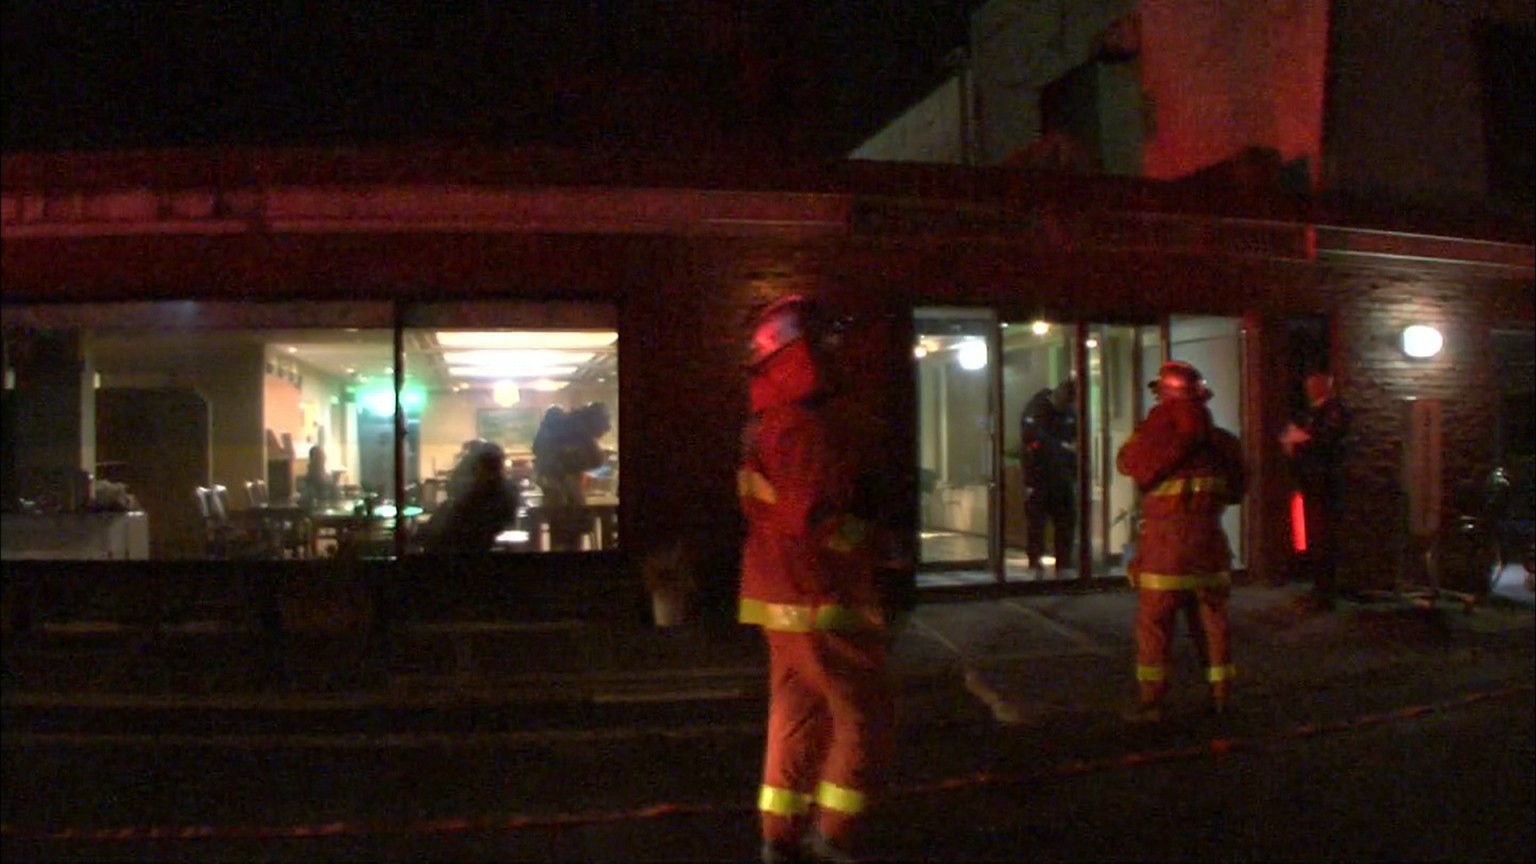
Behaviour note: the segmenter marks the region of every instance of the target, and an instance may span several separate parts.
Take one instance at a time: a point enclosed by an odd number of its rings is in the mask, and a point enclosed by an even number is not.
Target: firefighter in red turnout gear
[[[768,307],[754,330],[750,368],[751,419],[745,431],[737,487],[747,525],[742,564],[739,621],[762,628],[768,646],[770,689],[766,752],[759,798],[764,861],[849,860],[856,832],[889,758],[892,743],[893,693],[886,666],[888,640],[876,577],[873,527],[851,513],[855,482],[851,463],[836,445],[823,407],[829,394],[827,361],[832,328],[816,303],[796,294]]]
[[[1241,501],[1246,481],[1240,444],[1230,432],[1215,426],[1206,403],[1211,396],[1199,371],[1187,363],[1171,361],[1162,365],[1158,379],[1148,384],[1160,401],[1117,452],[1117,469],[1135,482],[1142,495],[1143,524],[1136,555],[1128,566],[1129,578],[1139,594],[1136,620],[1138,704],[1125,718],[1135,723],[1161,720],[1161,704],[1168,687],[1168,668],[1176,611],[1194,596],[1205,643],[1203,660],[1214,711],[1225,711],[1235,667],[1232,662],[1227,610],[1232,552],[1219,520],[1226,507]]]

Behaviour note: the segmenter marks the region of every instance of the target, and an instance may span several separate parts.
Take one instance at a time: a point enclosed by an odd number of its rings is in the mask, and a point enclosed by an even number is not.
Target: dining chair
[[[273,557],[278,554],[277,545],[273,543],[263,526],[249,522],[241,523],[232,519],[227,487],[222,484],[215,484],[210,487],[198,487],[204,501],[205,520],[208,527],[210,556],[218,558],[256,558]]]
[[[203,523],[204,537],[204,554],[211,558],[226,558],[228,546],[228,532],[227,525],[222,517],[222,511],[218,508],[213,489],[203,486],[197,486],[194,490],[194,499]]]

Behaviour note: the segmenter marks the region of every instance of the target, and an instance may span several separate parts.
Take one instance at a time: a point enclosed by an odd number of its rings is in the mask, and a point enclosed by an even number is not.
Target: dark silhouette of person
[[[435,554],[475,554],[488,552],[493,548],[497,535],[513,525],[516,517],[518,498],[516,487],[506,477],[504,471],[505,454],[500,446],[493,442],[478,440],[466,445],[466,453],[455,467],[453,477],[461,481],[457,487],[450,481],[451,495],[429,523],[425,545],[426,551]]]
[[[1337,534],[1341,512],[1344,452],[1352,414],[1334,394],[1332,375],[1317,370],[1307,375],[1304,384],[1308,405],[1301,417],[1282,433],[1281,442],[1290,460],[1294,481],[1302,499],[1304,532],[1298,532],[1296,553],[1300,576],[1311,580],[1313,589],[1303,605],[1330,609],[1337,595]]]
[[[549,519],[552,550],[575,550],[580,548],[580,538],[591,527],[591,518],[586,509],[585,473],[603,465],[607,457],[598,440],[611,430],[611,416],[605,403],[593,402],[568,412],[556,405],[547,410],[533,443],[535,481],[543,492],[543,507]]]
[[[327,466],[326,453],[322,445],[316,444],[309,449],[304,488],[301,492],[299,502],[302,507],[311,510],[320,509],[335,501],[338,496],[338,490]]]
[[[475,485],[480,467],[477,463],[477,458],[481,453],[501,451],[500,446],[488,439],[476,437],[463,443],[446,483],[445,490],[445,499],[451,500],[466,495]]]
[[[1046,526],[1051,525],[1057,574],[1075,563],[1078,469],[1075,379],[1067,378],[1055,390],[1041,389],[1026,405],[1021,417],[1022,463],[1026,488],[1026,549],[1030,567],[1038,573],[1043,571]]]

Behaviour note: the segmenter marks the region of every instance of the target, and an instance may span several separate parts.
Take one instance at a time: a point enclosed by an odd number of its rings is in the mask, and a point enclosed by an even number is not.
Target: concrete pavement
[[[673,629],[575,620],[546,622],[451,622],[403,625],[394,634],[387,654],[355,635],[292,636],[277,663],[254,635],[196,622],[152,640],[121,628],[53,625],[6,647],[3,704],[8,708],[121,707],[255,709],[575,702],[597,705],[670,701],[758,700],[764,693],[765,652],[755,631],[730,624],[695,622]],[[1121,587],[1082,593],[941,600],[923,603],[898,627],[891,666],[910,698],[919,702],[948,687],[963,686],[977,705],[1003,724],[1030,723],[1057,712],[1109,712],[1131,697],[1133,592]],[[1432,661],[1476,649],[1481,641],[1532,630],[1532,605],[1522,579],[1510,579],[1513,588],[1469,610],[1444,599],[1431,611],[1400,597],[1341,603],[1333,613],[1305,614],[1294,606],[1303,586],[1237,586],[1231,608],[1239,694],[1364,675],[1397,664]],[[1204,696],[1193,648],[1181,638],[1175,648],[1172,706]]]
[[[568,621],[524,624],[458,622],[404,627],[386,667],[356,674],[342,640],[291,645],[309,663],[275,686],[244,678],[240,634],[207,632],[124,652],[109,634],[48,634],[18,655],[6,650],[5,744],[12,809],[5,826],[8,856],[101,858],[103,852],[165,861],[173,849],[186,860],[745,860],[755,848],[753,800],[761,749],[763,660],[755,632],[700,622],[674,630]],[[1408,850],[1459,849],[1450,861],[1494,856],[1528,838],[1528,775],[1533,609],[1528,599],[1497,598],[1469,610],[1445,601],[1428,610],[1401,597],[1343,603],[1331,614],[1298,612],[1299,586],[1235,588],[1232,618],[1240,677],[1234,712],[1221,720],[1204,715],[1194,649],[1180,639],[1167,721],[1158,728],[1126,727],[1117,714],[1133,693],[1131,625],[1136,596],[1127,590],[926,602],[896,634],[892,665],[901,685],[898,757],[874,828],[882,854],[896,860],[1057,860],[1151,858],[1221,860],[1244,857],[1220,841],[1235,829],[1255,860],[1416,860],[1352,826],[1379,823],[1378,801],[1410,795],[1412,818],[1392,836]],[[1126,814],[1164,813],[1171,805],[1178,818],[1222,821],[1194,833],[1205,845],[1193,853],[1168,819],[1138,820]],[[1447,799],[1504,825],[1493,840],[1470,835],[1447,847],[1440,839],[1471,824]],[[1310,814],[1318,797],[1355,801],[1324,834]],[[1281,754],[1269,774],[1230,754]],[[91,664],[117,658],[67,687],[68,672]],[[1171,782],[1191,796],[1162,800]],[[1244,788],[1240,806],[1219,796]]]

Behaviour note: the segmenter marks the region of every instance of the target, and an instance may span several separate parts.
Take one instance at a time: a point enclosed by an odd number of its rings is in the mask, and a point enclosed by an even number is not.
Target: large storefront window
[[[617,543],[617,351],[612,309],[574,304],[486,304],[414,308],[385,303],[167,303],[5,306],[4,311],[4,555],[5,559],[386,557],[471,550],[432,542],[459,496],[460,456],[494,442],[511,502],[503,520],[484,530],[483,552],[607,549]],[[535,450],[539,424],[556,405],[569,415],[605,413],[609,421],[576,477],[561,480],[567,497],[552,502]]]
[[[490,538],[496,550],[546,552],[590,551],[615,548],[618,540],[618,393],[617,336],[610,310],[595,306],[480,303],[413,307],[403,334],[406,386],[412,405],[406,408],[406,474],[420,482],[421,532],[414,550],[425,553],[477,551]],[[516,517],[508,524],[497,513],[512,500]]]

